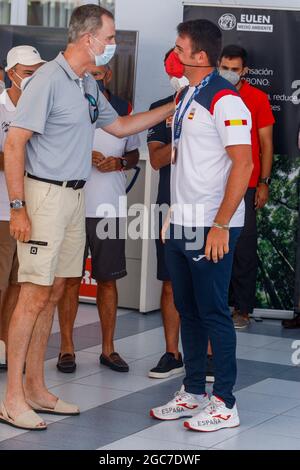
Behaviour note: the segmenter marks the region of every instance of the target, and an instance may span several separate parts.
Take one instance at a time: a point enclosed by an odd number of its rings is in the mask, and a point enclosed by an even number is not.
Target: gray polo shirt
[[[79,85],[79,78],[72,69],[61,52],[54,60],[45,64],[38,70],[27,84],[17,105],[16,114],[11,126],[31,130],[33,134],[26,147],[26,154],[25,170],[38,177],[63,181],[67,180],[88,179],[91,169],[91,161],[92,149],[95,127],[101,128],[111,124],[117,119],[118,115],[100,91],[96,82],[91,75],[86,74],[83,79],[84,91],[97,99],[98,95],[99,117],[96,123],[92,125],[89,110],[90,106],[88,101],[83,94]],[[93,106],[91,110],[93,114]]]

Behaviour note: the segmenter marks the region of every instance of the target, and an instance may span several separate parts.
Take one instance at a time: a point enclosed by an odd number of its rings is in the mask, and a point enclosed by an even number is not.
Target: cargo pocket
[[[29,216],[34,216],[42,209],[49,197],[51,192],[51,189],[53,185],[49,183],[35,182],[32,184],[27,181],[25,184],[25,198],[28,212]]]

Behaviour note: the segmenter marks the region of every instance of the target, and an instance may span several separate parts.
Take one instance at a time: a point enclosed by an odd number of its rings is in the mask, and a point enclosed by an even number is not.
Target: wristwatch
[[[259,179],[259,183],[265,184],[269,186],[270,185],[272,180],[271,177],[267,177],[265,178],[261,178]]]
[[[10,205],[11,209],[19,210],[20,209],[25,206],[25,201],[19,200],[20,199],[16,199],[12,201],[11,200]]]
[[[120,158],[120,162],[122,169],[126,169],[128,165],[128,161],[124,158]]]

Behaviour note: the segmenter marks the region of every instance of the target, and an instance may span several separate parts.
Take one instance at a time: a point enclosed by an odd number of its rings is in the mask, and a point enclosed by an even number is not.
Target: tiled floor
[[[253,322],[248,330],[238,333],[238,378],[236,386],[236,395],[241,421],[241,427],[210,433],[193,433],[183,428],[182,421],[158,422],[149,417],[149,409],[168,400],[181,385],[183,376],[162,380],[154,380],[147,377],[148,370],[156,364],[164,349],[164,336],[159,312],[143,315],[137,312],[123,309],[119,311],[115,345],[117,350],[130,364],[129,374],[119,374],[99,365],[99,357],[101,340],[96,309],[93,305],[81,305],[75,327],[74,337],[76,343],[77,371],[73,374],[62,374],[56,370],[56,361],[59,350],[59,325],[55,319],[47,353],[46,370],[46,381],[52,391],[63,399],[75,402],[81,407],[81,415],[77,417],[63,417],[45,416],[49,424],[46,432],[36,433],[17,430],[0,423],[0,449],[118,449],[166,450],[237,449],[300,449],[300,367],[292,364],[293,341],[300,339],[300,331],[281,330],[280,321]],[[0,395],[4,393],[7,374],[0,372]]]

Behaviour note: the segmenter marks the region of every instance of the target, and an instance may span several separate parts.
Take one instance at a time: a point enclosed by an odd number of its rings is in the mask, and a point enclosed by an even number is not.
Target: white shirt
[[[10,124],[14,118],[15,114],[16,108],[9,97],[6,89],[0,94],[0,151],[4,151],[4,145]],[[0,171],[0,221],[10,221],[10,208],[4,171]]]
[[[127,217],[126,198],[126,176],[124,171],[118,171],[103,173],[99,172],[95,167],[92,167],[92,172],[90,178],[85,185],[86,201],[86,217],[92,218],[115,217]],[[124,138],[118,138],[107,133],[101,129],[96,129],[94,139],[93,150],[101,152],[106,157],[122,157],[127,152],[137,149],[140,145],[139,135],[136,135]],[[108,205],[112,206],[112,212],[107,213]]]
[[[191,227],[202,226],[211,227],[224,197],[226,186],[232,163],[230,158],[226,151],[226,146],[244,144],[251,145],[251,115],[233,86],[217,74],[207,86],[200,91],[189,107],[184,117],[181,136],[179,142],[176,163],[171,166],[171,203],[172,207],[171,221],[175,224]],[[243,199],[230,222],[230,227],[240,227],[244,225],[244,201]],[[181,112],[194,92],[195,87],[189,87],[184,97]],[[174,118],[173,120],[173,142],[174,140]],[[196,206],[198,209],[196,218]]]

